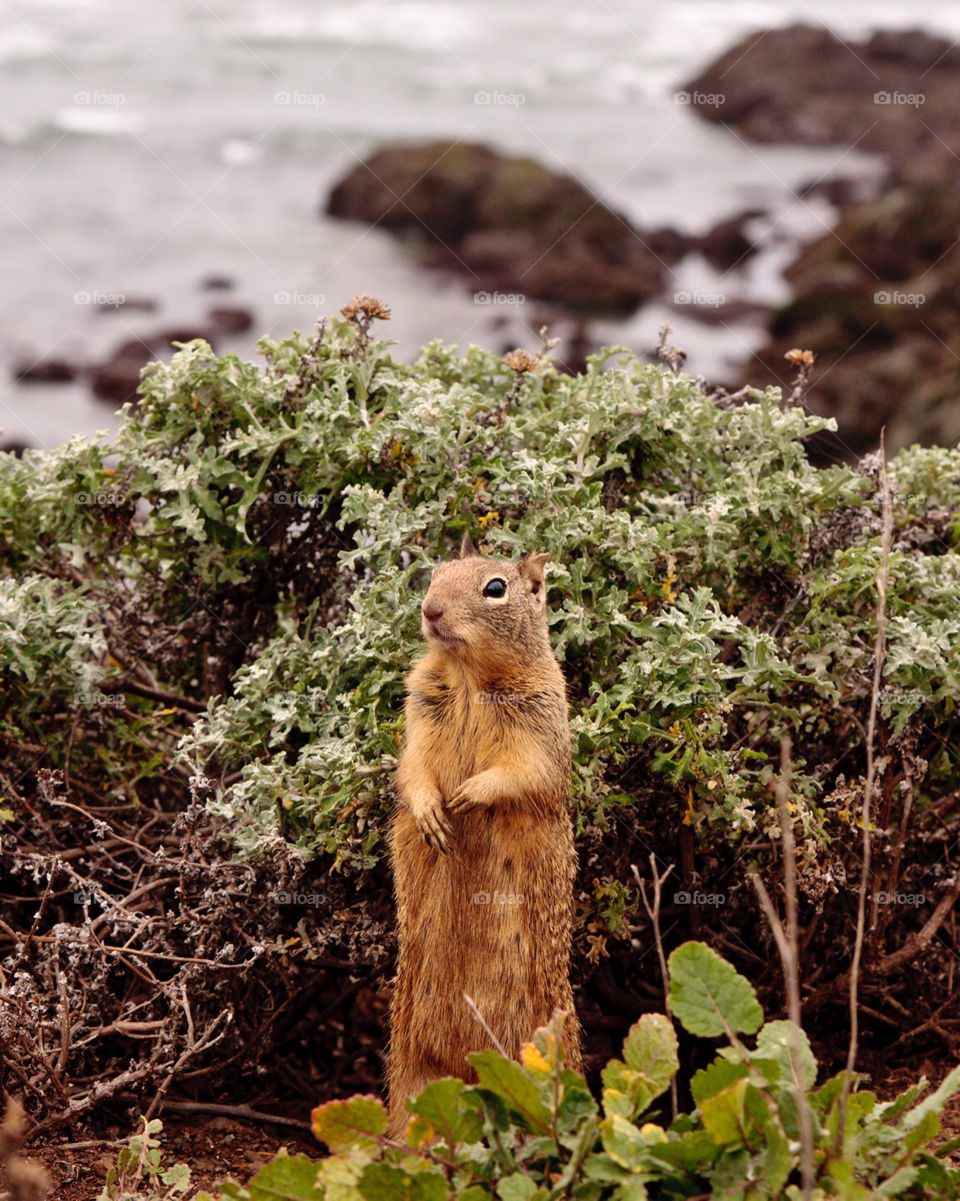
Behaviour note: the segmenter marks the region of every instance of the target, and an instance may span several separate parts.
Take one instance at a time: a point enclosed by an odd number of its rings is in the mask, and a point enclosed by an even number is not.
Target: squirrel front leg
[[[410,811],[427,845],[446,853],[450,848],[451,828],[444,812],[442,796],[433,773],[427,765],[423,751],[421,739],[411,732],[397,768],[397,789],[401,801]]]
[[[555,790],[556,766],[545,760],[542,755],[518,753],[508,762],[498,764],[465,779],[446,804],[447,812],[460,813],[475,807],[510,802],[522,804]]]

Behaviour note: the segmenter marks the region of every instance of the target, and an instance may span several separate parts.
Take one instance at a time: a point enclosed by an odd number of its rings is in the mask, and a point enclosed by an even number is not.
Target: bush
[[[47,1087],[41,1041],[23,1042],[22,1021],[48,1023],[48,1045],[58,1042],[56,947],[68,936],[81,945],[109,1023],[124,1007],[109,949],[87,937],[90,912],[64,895],[79,885],[57,857],[82,821],[89,834],[80,882],[94,880],[106,930],[152,954],[204,960],[188,969],[199,988],[207,969],[249,967],[263,992],[290,1003],[288,964],[319,946],[382,973],[390,967],[389,884],[381,862],[402,730],[402,677],[419,650],[418,606],[429,568],[469,530],[488,555],[547,550],[553,642],[569,683],[575,755],[572,793],[581,858],[576,949],[581,1012],[614,1017],[594,1035],[594,1056],[657,997],[636,949],[651,943],[630,868],[654,848],[660,864],[677,863],[677,891],[664,912],[668,945],[704,933],[748,970],[767,1007],[780,1003],[780,980],[744,866],[780,878],[776,784],[781,736],[794,744],[788,797],[798,845],[803,957],[816,965],[804,999],[827,1062],[835,1058],[856,903],[880,527],[876,461],[817,470],[807,460],[803,440],[829,424],[765,391],[733,398],[615,348],[592,357],[581,376],[559,374],[547,354],[507,356],[430,344],[410,366],[369,336],[373,302],[305,337],[261,342],[264,370],[195,341],[145,374],[138,406],[126,408],[114,443],[76,438],[50,454],[0,455],[0,734],[6,885],[28,927],[47,888],[32,940],[6,933],[21,1007],[0,1006],[0,1032],[21,1040],[36,1109],[68,1098]],[[957,1030],[933,1017],[951,994],[954,821],[960,811],[956,700],[960,684],[960,449],[911,447],[890,463],[895,521],[878,744],[879,772],[864,988],[878,1019],[865,1022],[868,1046],[911,1037],[902,1015],[913,1014],[920,1038],[955,1049]],[[235,855],[256,865],[258,884],[233,889],[221,925],[249,931],[211,951],[206,941],[217,899],[202,876],[218,851],[193,835],[212,815]],[[151,857],[140,875],[117,867],[144,823],[183,851],[184,871]],[[310,913],[269,910],[269,871],[281,870],[281,888],[305,879],[319,900]],[[215,1054],[233,1055],[238,1040],[266,1054],[270,1042],[248,1014]],[[175,1045],[188,1029],[171,987],[159,1013]],[[170,886],[127,907],[121,897],[163,871]],[[112,1031],[114,1063],[146,1052]],[[173,1051],[136,1078],[144,1089],[178,1059]],[[222,1013],[241,1012],[244,989],[220,994]],[[29,1013],[38,978],[51,1004]],[[177,916],[191,888],[204,904]]]
[[[471,1055],[477,1086],[449,1077],[430,1084],[408,1106],[412,1116],[403,1145],[386,1139],[387,1112],[374,1096],[330,1102],[314,1110],[314,1131],[332,1153],[318,1165],[305,1156],[280,1156],[262,1170],[247,1189],[226,1183],[222,1197],[243,1201],[272,1196],[309,1201],[332,1195],[343,1201],[440,1201],[448,1196],[473,1201],[546,1201],[561,1197],[655,1201],[708,1196],[717,1201],[801,1198],[801,1107],[806,1111],[811,1137],[812,1198],[923,1197],[945,1201],[960,1196],[960,1173],[925,1148],[939,1130],[938,1114],[960,1085],[960,1066],[924,1099],[925,1080],[884,1104],[871,1091],[855,1091],[842,1103],[843,1072],[814,1088],[818,1066],[804,1032],[788,1021],[766,1021],[750,983],[703,943],[688,942],[672,953],[669,966],[671,1013],[691,1035],[726,1038],[716,1058],[690,1081],[695,1110],[666,1121],[662,1098],[678,1068],[676,1033],[668,1016],[647,1013],[629,1030],[621,1060],[610,1061],[603,1074],[602,1113],[581,1076],[562,1067],[561,1014],[523,1048],[519,1065],[490,1050]],[[740,1036],[757,1035],[752,1048]]]

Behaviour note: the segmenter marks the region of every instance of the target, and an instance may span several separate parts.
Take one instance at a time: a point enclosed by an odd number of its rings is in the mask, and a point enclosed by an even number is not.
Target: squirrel
[[[569,976],[573,891],[577,860],[566,796],[571,770],[571,743],[565,681],[549,642],[543,569],[549,555],[529,552],[516,563],[480,556],[465,534],[458,559],[437,566],[422,604],[422,630],[429,648],[406,676],[406,739],[395,777],[399,802],[389,831],[398,920],[398,963],[391,1009],[391,1037],[388,1061],[390,1138],[403,1139],[408,1119],[405,1102],[432,1080],[449,1075],[476,1082],[466,1056],[495,1046],[512,1058],[557,1008],[567,1011],[562,1035],[565,1067],[581,1070],[580,1034]],[[473,1015],[464,994],[473,1000],[483,1025]]]

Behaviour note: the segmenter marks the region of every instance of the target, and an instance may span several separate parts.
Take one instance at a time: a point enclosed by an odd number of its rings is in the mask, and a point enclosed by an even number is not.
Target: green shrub
[[[603,1073],[602,1110],[579,1075],[563,1068],[560,1014],[523,1049],[519,1065],[490,1050],[469,1057],[479,1082],[473,1087],[451,1077],[429,1084],[408,1106],[412,1117],[403,1145],[386,1138],[387,1113],[373,1096],[330,1102],[314,1110],[314,1131],[332,1154],[320,1162],[282,1155],[264,1168],[247,1188],[225,1183],[221,1197],[242,1201],[281,1196],[296,1201],[444,1200],[555,1201],[561,1197],[661,1201],[710,1197],[717,1201],[797,1201],[802,1196],[800,1108],[806,1108],[812,1143],[813,1199],[932,1198],[944,1201],[960,1196],[960,1173],[926,1148],[940,1129],[938,1114],[960,1086],[960,1067],[955,1068],[936,1091],[924,1098],[925,1080],[883,1104],[868,1090],[850,1092],[841,1124],[842,1073],[815,1087],[818,1066],[804,1032],[786,1021],[766,1021],[750,983],[705,944],[690,941],[673,952],[669,962],[671,1013],[690,1034],[725,1039],[716,1058],[690,1080],[694,1111],[668,1119],[663,1098],[678,1067],[676,1033],[668,1016],[647,1013],[631,1028],[623,1047],[623,1059],[611,1061]],[[757,1035],[751,1047],[741,1036]]]

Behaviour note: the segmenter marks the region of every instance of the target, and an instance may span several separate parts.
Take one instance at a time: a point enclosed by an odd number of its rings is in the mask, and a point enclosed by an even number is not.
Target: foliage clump
[[[630,868],[654,849],[661,867],[674,862],[677,892],[664,903],[667,943],[706,932],[750,970],[762,998],[776,1002],[780,985],[744,868],[779,879],[776,789],[781,737],[793,742],[788,804],[797,837],[803,956],[818,966],[804,997],[830,1055],[852,942],[880,547],[877,463],[815,469],[803,442],[829,423],[783,401],[774,388],[735,399],[615,348],[591,357],[580,376],[559,373],[545,345],[524,371],[484,350],[428,345],[413,364],[398,363],[369,330],[382,311],[362,297],[350,319],[322,324],[315,336],[262,341],[263,368],[195,341],[144,375],[139,405],[127,407],[114,442],[76,438],[49,454],[0,455],[0,762],[6,893],[17,908],[1,950],[25,990],[11,1013],[28,1013],[35,982],[60,979],[53,951],[68,934],[94,962],[97,996],[124,1004],[110,945],[87,936],[91,918],[58,854],[76,821],[91,833],[73,870],[98,883],[105,928],[128,948],[207,961],[201,920],[181,921],[167,891],[146,889],[167,850],[129,868],[138,820],[181,847],[192,872],[179,872],[181,903],[207,866],[179,812],[216,820],[234,855],[284,863],[285,880],[315,879],[309,918],[327,948],[352,939],[346,966],[389,970],[389,883],[382,865],[394,767],[402,741],[402,677],[420,648],[418,607],[431,565],[452,554],[464,530],[492,556],[547,550],[552,639],[570,685],[576,825],[581,858],[576,939],[580,1010],[631,1021],[652,990],[638,951],[650,938]],[[892,460],[894,531],[878,741],[878,787],[864,988],[874,1012],[900,1006],[875,1037],[912,1039],[900,1018],[915,1015],[919,1036],[955,1051],[958,1032],[935,1016],[952,991],[950,910],[960,783],[956,699],[960,692],[960,449],[911,447]],[[224,939],[235,959],[259,957],[258,987],[284,989],[283,965],[306,950],[295,905],[266,918],[267,888],[231,891],[231,904],[257,906],[256,937]],[[31,1051],[31,1105],[67,1107]],[[188,1035],[174,1000],[162,1019],[177,1038],[157,1064],[177,1061]],[[30,1019],[47,1026],[34,1048],[58,1045],[56,995]],[[117,1038],[112,1054],[139,1057],[143,1047]],[[912,981],[922,964],[926,985],[920,998]],[[56,808],[56,839],[44,824]]]

